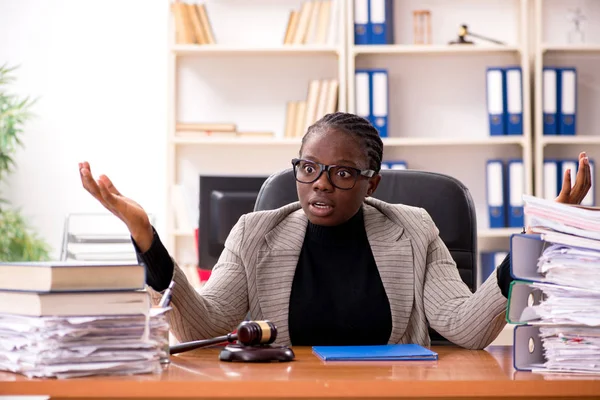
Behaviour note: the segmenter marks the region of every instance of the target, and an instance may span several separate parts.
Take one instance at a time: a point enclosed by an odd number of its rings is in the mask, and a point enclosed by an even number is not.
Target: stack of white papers
[[[65,378],[94,375],[119,375],[157,372],[161,371],[159,361],[168,351],[168,335],[169,325],[165,317],[166,309],[153,309],[149,317],[142,315],[92,317],[34,317],[15,315],[0,314],[0,370],[15,372],[30,377],[48,377]]]
[[[547,361],[543,366],[548,370],[559,372],[600,373],[600,331],[596,329],[578,326],[569,327],[565,326],[545,326],[540,328],[540,334],[543,340]]]
[[[540,304],[529,307],[524,312],[532,324],[540,325],[540,332],[546,360],[542,370],[560,372],[600,373],[600,208],[569,205],[525,195],[525,216],[534,233],[541,234],[541,239],[549,243],[538,259],[537,270],[543,277],[543,283],[532,283],[544,293]]]

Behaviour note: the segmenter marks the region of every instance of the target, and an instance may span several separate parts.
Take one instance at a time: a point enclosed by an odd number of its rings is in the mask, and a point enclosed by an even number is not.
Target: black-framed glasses
[[[309,184],[318,180],[323,172],[327,172],[327,177],[330,183],[335,187],[339,189],[346,190],[352,189],[355,185],[359,176],[372,177],[377,173],[373,170],[369,169],[363,170],[356,168],[347,166],[331,165],[325,165],[309,160],[300,159],[294,158],[292,162],[295,179],[299,182]]]

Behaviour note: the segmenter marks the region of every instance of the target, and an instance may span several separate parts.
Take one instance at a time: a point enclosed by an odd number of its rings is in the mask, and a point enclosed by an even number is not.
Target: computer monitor
[[[216,263],[224,248],[224,244],[231,230],[242,215],[253,211],[259,191],[268,176],[244,176],[200,175],[199,180],[199,221],[198,246],[199,268],[210,271]]]

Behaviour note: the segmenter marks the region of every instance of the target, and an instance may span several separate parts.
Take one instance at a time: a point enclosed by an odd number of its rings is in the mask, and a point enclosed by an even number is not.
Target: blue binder
[[[577,73],[575,67],[571,67],[567,68],[560,68],[558,72],[560,88],[559,92],[560,94],[560,114],[558,131],[560,135],[576,135],[576,129],[577,97]]]
[[[393,35],[394,37],[393,25],[393,0],[370,0],[369,17],[369,22],[370,26],[367,30],[372,34],[368,43],[376,45],[391,44],[394,42]]]
[[[507,227],[524,227],[524,204],[522,196],[523,196],[525,188],[525,173],[522,159],[517,159],[515,160],[509,160],[507,166],[507,200],[506,202],[508,209]]]
[[[505,203],[504,172],[504,166],[502,160],[489,160],[486,167],[487,177],[486,181],[487,189],[487,200],[489,215],[489,228],[502,228],[506,226],[505,209]]]
[[[389,162],[390,169],[395,170],[404,170],[408,169],[407,163],[404,161],[393,161]]]
[[[578,168],[578,159],[573,159],[566,158],[559,161],[558,192],[560,193],[562,187],[562,183],[567,169],[570,169],[571,185],[574,185]]]
[[[481,252],[481,258],[480,279],[479,286],[486,281],[507,256],[509,252],[501,251],[491,251],[489,252]]]
[[[560,87],[559,83],[560,75],[555,67],[543,67],[542,84],[542,90],[543,126],[543,135],[554,135],[558,134],[559,103],[560,95]]]
[[[557,197],[560,192],[562,185],[561,165],[559,160],[553,159],[545,159],[543,166],[543,199],[553,200]]]
[[[369,31],[370,26],[369,23],[369,0],[354,0],[354,43],[357,45],[365,45],[370,44],[370,38],[371,34]]]
[[[523,135],[523,112],[522,77],[522,71],[521,67],[506,67],[504,71],[505,84],[506,88],[506,113],[507,117],[506,122],[506,131],[507,135]]]
[[[388,93],[388,72],[384,69],[370,69],[370,84],[371,92],[370,96],[371,100],[371,122],[378,131],[381,138],[388,137],[388,104],[389,100]]]
[[[586,206],[595,206],[595,194],[594,192],[596,187],[595,184],[595,163],[593,159],[589,158],[588,159],[590,167],[591,177],[591,187],[587,194],[581,202],[581,205]]]
[[[363,69],[355,70],[355,111],[357,115],[366,119],[370,122],[373,122],[372,118],[371,105],[372,102],[371,97],[371,75],[369,70]]]
[[[487,109],[489,118],[490,134],[493,136],[506,134],[506,96],[505,73],[502,67],[489,67],[486,72],[487,90]]]
[[[422,346],[415,344],[391,344],[387,345],[342,346],[312,346],[313,353],[324,361],[386,361],[409,360],[418,361],[429,360],[434,361],[438,359],[438,354]]]

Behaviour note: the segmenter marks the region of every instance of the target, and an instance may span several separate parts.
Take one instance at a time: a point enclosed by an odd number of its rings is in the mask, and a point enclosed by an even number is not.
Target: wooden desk
[[[450,398],[565,398],[600,397],[600,381],[570,376],[556,377],[515,371],[512,367],[512,348],[507,346],[491,346],[487,350],[473,351],[449,347],[434,348],[439,354],[439,360],[430,362],[332,362],[325,364],[312,354],[310,348],[295,348],[296,360],[290,363],[252,364],[219,362],[217,349],[204,349],[172,357],[172,362],[161,374],[124,377],[99,377],[64,380],[36,380],[9,373],[0,373],[0,395],[16,394],[49,395],[53,398],[142,398],[147,399],[170,398],[212,398],[216,399],[265,398],[313,398]]]

